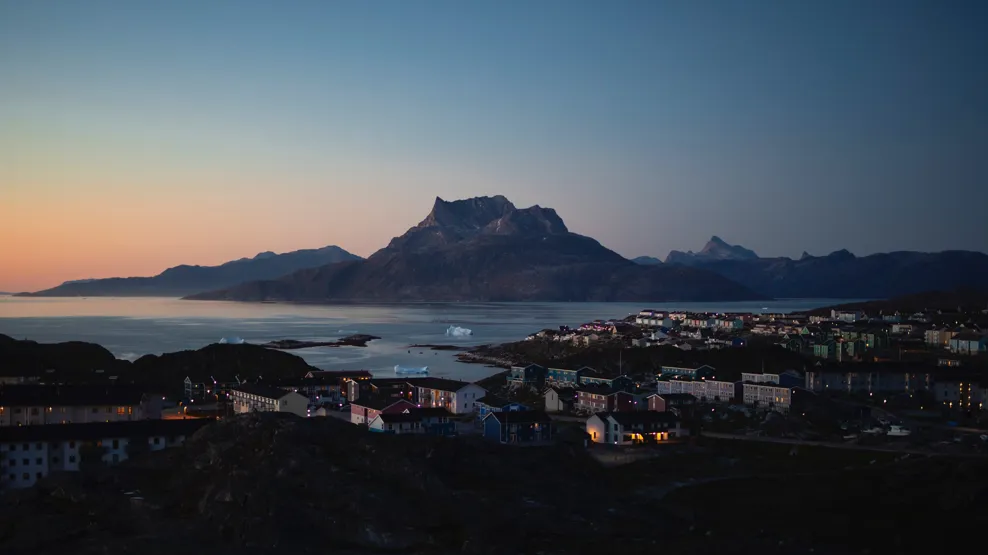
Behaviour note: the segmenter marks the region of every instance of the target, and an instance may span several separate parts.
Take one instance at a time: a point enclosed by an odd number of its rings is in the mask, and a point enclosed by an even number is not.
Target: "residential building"
[[[308,398],[295,392],[271,386],[256,384],[244,384],[231,391],[231,403],[236,414],[243,414],[253,412],[285,412],[306,418],[309,402]]]
[[[5,385],[0,388],[0,426],[24,426],[48,424],[72,424],[98,422],[132,421],[161,418],[161,396],[145,394],[141,390],[126,386],[86,385]]]
[[[836,321],[851,322],[855,322],[866,318],[864,311],[860,311],[831,310],[831,319]]]
[[[76,471],[87,462],[111,465],[121,462],[141,451],[155,451],[182,444],[193,433],[212,421],[208,419],[164,420],[150,420],[82,423],[59,425],[35,425],[0,427],[0,489],[29,487],[51,473]]]
[[[486,395],[486,390],[476,384],[461,381],[429,377],[431,378],[421,378],[408,382],[414,388],[414,399],[416,404],[423,407],[439,407],[444,408],[455,414],[467,414],[477,411],[476,401]]]
[[[587,375],[595,375],[598,373],[589,367],[583,367],[575,370],[556,368],[551,367],[547,369],[547,383],[557,385],[567,385],[576,386],[581,383],[580,378]]]
[[[661,366],[660,376],[682,376],[696,379],[701,378],[705,378],[710,379],[714,377],[715,369],[708,365],[690,365],[686,366]]]
[[[612,387],[616,389],[631,389],[634,385],[634,381],[629,377],[625,375],[612,378],[605,378],[588,374],[580,375],[580,385],[593,386],[595,385],[608,387]]]
[[[660,394],[683,393],[688,393],[705,402],[731,402],[737,395],[737,386],[735,382],[710,380],[668,379],[670,380],[657,380],[656,385],[656,393]]]
[[[943,367],[958,367],[962,366],[961,360],[955,359],[940,358],[938,361],[938,366]]]
[[[810,391],[821,392],[831,391],[835,392],[868,394],[883,393],[912,393],[918,391],[926,391],[932,389],[934,368],[911,366],[886,366],[870,364],[850,364],[831,368],[819,367],[808,369],[805,376],[805,388]]]
[[[914,330],[913,324],[900,322],[892,325],[891,329],[891,333],[898,335],[911,334]]]
[[[951,338],[959,332],[948,328],[936,328],[934,329],[926,330],[924,333],[924,337],[926,345],[941,347],[948,347]]]
[[[544,411],[508,411],[506,412],[494,412],[487,415],[483,422],[483,434],[485,438],[504,444],[539,444],[551,442],[552,436],[552,421]]]
[[[523,367],[513,366],[507,379],[509,386],[513,388],[524,386],[540,390],[545,386],[547,371],[545,367],[535,364],[530,364]]]
[[[633,395],[622,389],[604,386],[590,385],[577,388],[577,399],[574,409],[578,411],[587,413],[596,412],[629,411],[635,410]]]
[[[951,353],[966,355],[974,355],[988,351],[988,337],[978,333],[970,331],[965,331],[952,336],[949,340],[949,349]]]
[[[680,427],[678,416],[670,412],[636,411],[638,412],[622,412],[600,413],[594,415],[589,418],[585,429],[593,442],[620,445],[628,445],[648,443],[655,443],[689,436],[688,430]]]
[[[751,406],[755,406],[761,408],[766,408],[787,414],[791,406],[792,398],[792,388],[773,383],[754,383],[746,382],[742,384],[744,404]]]
[[[368,427],[370,431],[393,434],[418,434],[447,436],[455,434],[455,424],[452,413],[443,408],[409,408],[401,412],[379,413],[369,422]]]
[[[979,410],[983,408],[984,398],[984,390],[981,386],[977,375],[958,375],[950,377],[937,377],[933,387],[934,399],[949,409],[970,410]]]
[[[663,394],[653,393],[647,397],[647,405],[649,411],[666,412],[674,409],[682,411],[687,411],[696,405],[697,401],[696,397],[690,394],[683,393],[673,394]]]
[[[368,396],[364,396],[357,400],[351,402],[350,410],[351,414],[351,423],[358,425],[368,424],[376,418],[379,414],[386,413],[390,414],[397,413],[402,413],[410,409],[420,408],[410,401],[405,399],[384,398]]]
[[[558,386],[552,386],[546,389],[544,396],[545,400],[545,411],[550,413],[567,412],[574,410],[574,406],[577,399],[577,393],[575,388]]]
[[[483,420],[489,413],[505,411],[532,410],[529,407],[519,403],[500,398],[488,393],[476,402],[478,420]]]

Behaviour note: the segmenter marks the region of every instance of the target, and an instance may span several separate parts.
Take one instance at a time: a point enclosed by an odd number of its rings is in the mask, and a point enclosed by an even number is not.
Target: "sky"
[[[844,247],[859,255],[895,250],[988,249],[988,3],[977,1],[619,1],[546,0],[450,1],[96,0],[81,2],[0,0],[0,291],[38,290],[74,278],[151,275],[176,264],[215,264],[269,250],[280,252],[335,244],[365,257],[425,217],[437,196],[447,200],[502,193],[519,206],[553,206],[569,227],[628,257],[700,248],[713,234],[767,256],[821,255]]]

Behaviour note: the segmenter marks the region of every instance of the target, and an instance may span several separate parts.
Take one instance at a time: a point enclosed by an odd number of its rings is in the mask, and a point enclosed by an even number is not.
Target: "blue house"
[[[547,373],[547,381],[552,384],[576,386],[581,384],[581,377],[592,375],[597,375],[596,371],[588,367],[584,367],[575,370],[556,368],[548,368]]]
[[[629,376],[620,376],[613,378],[605,378],[598,376],[586,374],[586,375],[580,376],[580,384],[586,386],[594,386],[592,385],[602,386],[624,390],[629,390],[633,388],[634,382]]]
[[[507,380],[510,387],[517,387],[526,386],[541,390],[545,385],[547,377],[547,368],[536,364],[530,364],[524,367],[512,366]]]
[[[483,422],[484,426],[484,437],[492,441],[496,441],[503,444],[536,444],[549,442],[552,438],[552,421],[544,411],[510,411],[489,413]]]
[[[475,404],[477,411],[478,420],[482,421],[488,414],[496,412],[529,410],[531,408],[519,403],[510,401],[488,394],[476,401]]]

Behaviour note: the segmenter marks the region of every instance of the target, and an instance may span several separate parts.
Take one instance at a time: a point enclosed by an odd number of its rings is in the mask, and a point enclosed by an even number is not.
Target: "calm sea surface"
[[[354,347],[302,349],[290,351],[322,369],[367,369],[380,376],[393,375],[394,365],[429,367],[430,375],[451,377],[472,381],[485,377],[498,370],[456,362],[452,353],[408,348],[412,344],[454,344],[467,346],[514,341],[540,329],[562,325],[576,325],[598,318],[622,318],[643,308],[702,311],[787,312],[803,310],[850,301],[810,299],[708,304],[650,304],[646,307],[636,303],[439,303],[312,305],[234,303],[152,298],[19,298],[0,296],[0,334],[41,342],[84,341],[102,344],[119,358],[133,360],[141,356],[203,347],[227,337],[238,337],[250,343],[261,343],[277,339],[332,340],[354,333],[366,333],[382,337],[365,348]],[[445,331],[451,324],[473,330],[473,335],[465,338],[446,337]]]

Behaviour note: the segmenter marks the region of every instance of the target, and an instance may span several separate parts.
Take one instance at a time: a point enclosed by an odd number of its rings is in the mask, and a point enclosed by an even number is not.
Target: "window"
[[[112,445],[113,449],[118,449],[119,447],[119,440],[115,439],[112,441]]]
[[[16,445],[12,444],[9,447],[9,451],[16,451]]]
[[[59,464],[60,460],[59,457],[53,457],[52,460],[52,464]]]
[[[42,479],[43,477],[42,472],[37,472],[36,477],[38,479]]]
[[[22,408],[18,407],[17,407],[15,408],[14,409],[14,414],[21,414],[22,412]]]
[[[26,466],[30,464],[29,459],[26,459],[26,458],[22,460],[22,464]]]
[[[31,415],[34,416],[39,414],[39,411],[37,407],[32,407],[31,410]]]
[[[23,472],[22,477],[25,480],[29,480],[30,478],[30,474],[28,473],[24,473]]]
[[[112,413],[112,407],[108,407],[110,406],[106,407],[105,412],[109,414]]]
[[[12,467],[16,466],[16,459],[11,459],[9,460],[9,464],[8,466]]]
[[[30,448],[29,444],[25,443],[24,445],[23,443],[23,449],[24,451],[28,451]]]
[[[69,457],[69,462],[71,463],[75,463],[76,461],[76,455],[75,457],[74,455]]]
[[[92,407],[91,413],[92,412],[94,414],[98,413],[98,407]]]
[[[153,440],[154,445],[159,445],[160,443],[161,438],[159,437],[155,437]]]
[[[122,406],[118,406],[116,410],[116,412],[118,416],[122,416],[126,414],[126,409],[127,407]]]
[[[16,475],[14,474],[10,474],[9,477],[10,480],[12,481],[16,479]]]
[[[43,459],[41,458],[37,458],[36,460],[36,464],[41,465],[43,464]]]

